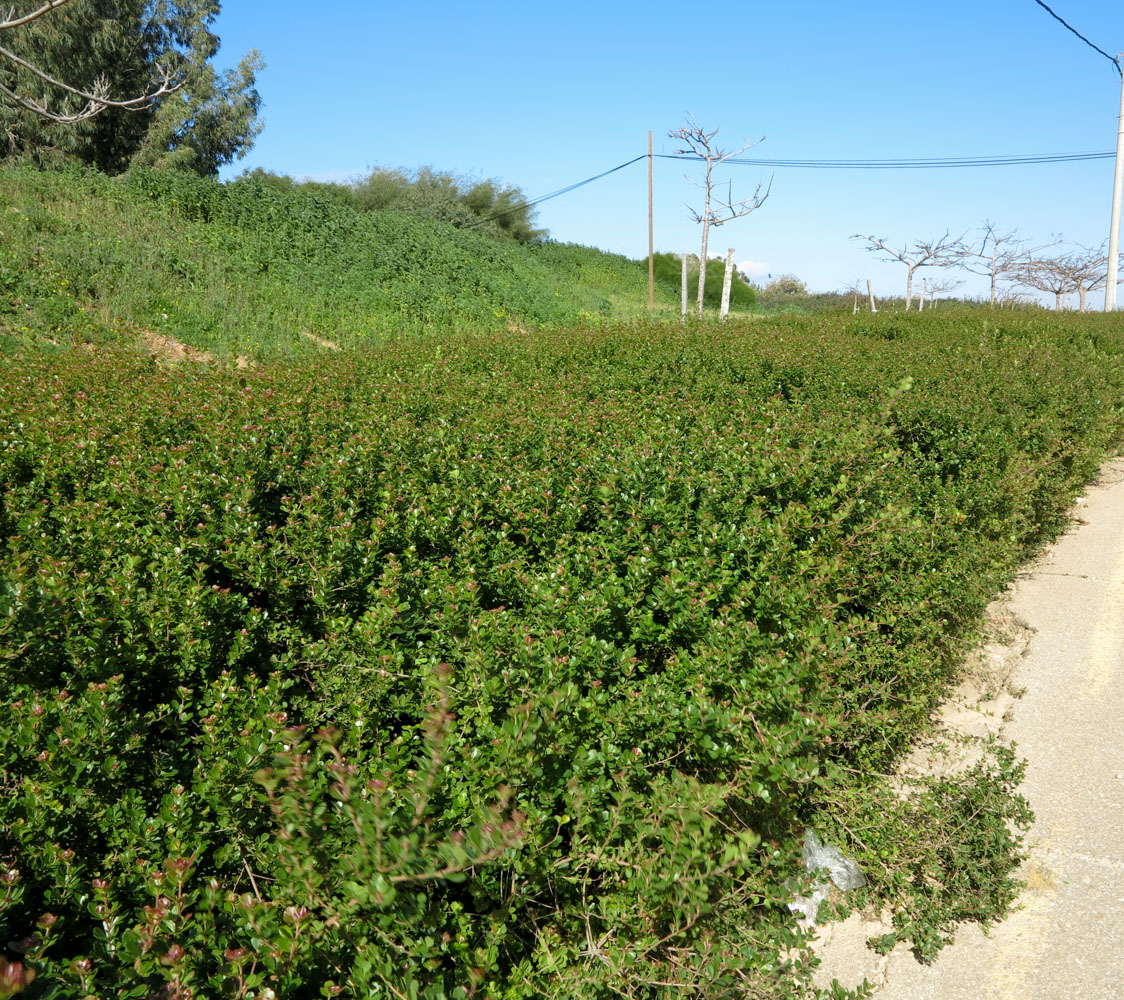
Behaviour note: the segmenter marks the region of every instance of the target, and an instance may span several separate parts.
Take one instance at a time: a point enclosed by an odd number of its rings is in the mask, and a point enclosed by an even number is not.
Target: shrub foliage
[[[1124,382],[1119,321],[1011,316],[993,328],[952,314],[845,324],[803,319],[685,330],[637,326],[527,336],[499,333],[389,346],[366,357],[247,371],[171,368],[116,350],[7,361],[0,415],[0,576],[0,941],[12,942],[0,971],[0,991],[58,996],[411,997],[783,997],[805,993],[810,961],[785,903],[799,887],[800,834],[809,823],[860,861],[871,882],[855,899],[890,902],[901,933],[929,958],[958,919],[993,919],[1010,903],[1025,803],[1016,794],[1020,766],[1009,751],[901,801],[877,778],[923,725],[984,605],[1029,551],[1064,525],[1066,504],[1119,434]]]

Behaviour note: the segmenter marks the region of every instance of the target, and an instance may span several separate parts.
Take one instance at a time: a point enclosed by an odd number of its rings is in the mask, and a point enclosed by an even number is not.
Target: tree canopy
[[[548,234],[534,225],[535,212],[520,188],[492,179],[479,180],[466,178],[426,167],[413,171],[378,169],[356,183],[354,189],[361,207],[369,209],[389,209],[441,220],[463,228],[486,227],[492,234],[508,237],[520,243],[539,242]]]
[[[258,52],[251,49],[234,70],[217,71],[212,63],[221,42],[211,27],[220,10],[219,0],[66,0],[64,6],[4,32],[4,48],[46,74],[82,91],[133,95],[160,90],[158,83],[170,74],[179,86],[133,108],[108,107],[80,121],[60,123],[10,101],[0,102],[0,154],[6,159],[45,163],[76,160],[112,174],[137,166],[184,168],[206,176],[245,154],[262,128],[254,76],[264,65]],[[0,85],[52,110],[75,110],[84,102],[9,58],[0,58]]]

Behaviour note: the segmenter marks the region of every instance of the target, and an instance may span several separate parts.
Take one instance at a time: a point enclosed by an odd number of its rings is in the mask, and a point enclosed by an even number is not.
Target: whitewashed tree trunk
[[[924,311],[926,292],[926,279],[923,278],[921,284],[921,290],[919,300],[919,313]]]
[[[877,313],[876,303],[872,287],[872,283],[869,278],[867,281],[867,288],[869,299],[871,313]]]
[[[732,282],[734,268],[733,264],[735,252],[735,248],[729,248],[726,259],[721,300],[720,315],[720,319],[724,322],[728,316]]]
[[[912,288],[914,271],[914,267],[908,267],[907,276],[907,288],[905,310],[910,312],[912,300]]]
[[[702,319],[704,312],[704,294],[709,230],[711,218],[710,209],[712,181],[711,176],[712,165],[708,159],[707,164],[704,209],[702,217],[702,230],[700,264],[697,298],[697,318]]]

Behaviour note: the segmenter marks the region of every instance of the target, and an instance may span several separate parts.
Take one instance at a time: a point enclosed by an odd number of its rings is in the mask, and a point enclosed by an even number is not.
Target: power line
[[[883,159],[868,160],[848,159],[819,160],[799,159],[732,158],[722,162],[733,165],[810,169],[927,169],[982,167],[1064,162],[1080,162],[1112,158],[1115,154],[1111,152],[1087,152],[1083,153],[1009,155],[974,157],[946,157]],[[476,220],[461,228],[472,229],[523,211],[592,183],[647,158],[647,154],[642,154],[607,170],[534,199],[524,201],[501,212]],[[655,154],[655,158],[678,160],[702,161],[703,157],[680,154]]]
[[[1112,158],[1115,154],[1111,152],[1086,152],[1084,153],[1008,155],[971,157],[944,157],[859,160],[855,159],[813,160],[803,159],[730,158],[722,163],[737,165],[818,169],[929,169],[1004,166],[1027,164],[1086,161]],[[674,154],[656,154],[659,158],[700,161],[705,158],[690,155]]]
[[[1124,73],[1118,59],[1114,57],[1096,45],[1069,24],[1045,3],[1041,0],[1034,0],[1038,5],[1044,9],[1056,20],[1090,47],[1113,63],[1118,73]]]
[[[516,213],[567,193],[614,173],[648,157],[644,154],[598,174],[545,195],[522,203],[497,214],[476,221],[462,228],[471,229]]]

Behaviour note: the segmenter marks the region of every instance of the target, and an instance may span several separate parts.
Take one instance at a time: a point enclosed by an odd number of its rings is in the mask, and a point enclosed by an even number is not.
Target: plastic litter
[[[805,867],[810,872],[826,869],[833,883],[840,889],[845,891],[866,886],[866,878],[859,866],[855,862],[845,858],[837,847],[823,844],[813,829],[805,829],[803,853]]]
[[[811,894],[796,898],[788,904],[790,911],[801,914],[803,919],[810,925],[815,925],[819,906],[829,893],[831,884],[818,873],[826,872],[830,881],[843,891],[859,888],[866,884],[866,879],[861,869],[855,862],[845,858],[836,846],[824,845],[813,829],[807,828],[804,835],[803,848],[803,859],[806,870],[813,875],[819,875],[813,883]]]

